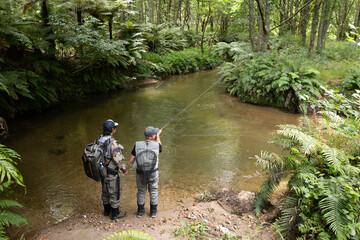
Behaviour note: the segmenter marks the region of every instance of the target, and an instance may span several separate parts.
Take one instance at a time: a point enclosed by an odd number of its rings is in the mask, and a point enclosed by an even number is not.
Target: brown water
[[[171,77],[163,84],[158,87],[150,87],[134,92],[123,92],[100,96],[94,95],[84,103],[75,102],[70,105],[57,106],[45,113],[10,122],[11,135],[6,144],[20,154],[22,158],[19,168],[24,177],[27,193],[19,188],[16,192],[16,200],[23,204],[24,208],[19,213],[28,219],[29,224],[21,229],[12,230],[11,235],[31,235],[40,229],[61,221],[73,215],[102,211],[100,184],[85,176],[80,158],[85,145],[93,140],[102,130],[102,123],[110,118],[120,123],[114,137],[125,147],[124,154],[129,167],[128,161],[134,142],[143,139],[143,131],[149,124],[160,128],[217,80],[216,71],[204,71],[197,73]],[[163,151],[160,155],[159,209],[168,209],[174,206],[175,201],[186,200],[207,189],[216,191],[224,187],[231,187],[237,190],[258,190],[262,180],[261,176],[253,173],[260,170],[250,158],[264,150],[275,150],[268,142],[277,124],[296,123],[298,115],[289,114],[273,108],[244,104],[224,92],[224,86],[219,85],[213,88],[203,96],[163,130],[161,137],[163,144]],[[135,173],[133,169],[128,176],[123,176],[122,210],[135,213],[136,205],[136,194]]]

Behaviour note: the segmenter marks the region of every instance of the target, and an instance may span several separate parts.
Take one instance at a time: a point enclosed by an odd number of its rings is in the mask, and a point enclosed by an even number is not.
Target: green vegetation
[[[11,226],[19,226],[27,224],[27,220],[15,213],[10,209],[15,208],[20,208],[23,206],[15,201],[9,199],[11,191],[10,190],[10,186],[13,184],[17,184],[21,186],[24,186],[22,175],[20,174],[18,170],[15,166],[17,164],[14,159],[20,160],[20,156],[14,151],[0,144],[0,239],[9,239],[6,235],[5,228]]]
[[[214,48],[214,53],[231,62],[227,62],[222,65],[220,72],[220,76],[227,90],[230,94],[238,96],[241,101],[254,104],[275,106],[293,112],[307,112],[308,108],[307,103],[309,99],[318,99],[323,93],[321,87],[325,86],[337,89],[343,91],[344,89],[350,93],[359,88],[358,84],[359,76],[359,64],[356,60],[360,54],[360,50],[351,44],[340,42],[338,43],[330,42],[331,50],[325,49],[309,58],[306,53],[306,49],[298,45],[297,40],[288,40],[282,38],[278,39],[273,39],[274,50],[263,53],[253,52],[247,43],[234,42],[230,44],[224,43],[218,43]],[[284,48],[284,41],[286,41],[286,48]]]
[[[138,231],[132,230],[129,231],[115,232],[106,238],[107,239],[103,238],[103,240],[125,240],[129,239],[136,240],[151,240],[155,239],[153,237],[149,237],[148,234],[143,233]]]
[[[241,101],[258,104],[275,106],[293,112],[321,111],[321,116],[313,120],[305,118],[299,126],[289,125],[281,126],[272,142],[290,153],[285,157],[263,152],[257,161],[270,171],[270,176],[262,187],[257,199],[257,214],[265,207],[274,188],[284,176],[289,176],[290,193],[279,221],[279,231],[287,237],[320,238],[356,239],[359,234],[359,136],[358,132],[360,63],[359,33],[360,21],[360,0],[245,0],[148,0],[69,0],[6,0],[0,2],[0,117],[12,117],[27,112],[40,111],[59,102],[80,99],[89,94],[119,90],[127,81],[148,78],[163,78],[172,74],[181,74],[213,68],[225,61],[220,71],[220,76],[229,93],[238,96]],[[22,180],[11,159],[19,156],[2,148],[8,155],[1,170],[2,190],[8,188],[12,180],[21,185]],[[206,226],[196,224],[177,234],[206,233]],[[2,204],[6,208],[14,203]],[[11,223],[4,220],[4,227]]]
[[[215,55],[206,55],[202,54],[200,48],[192,48],[181,51],[171,52],[161,56],[155,53],[148,53],[144,55],[142,64],[137,65],[134,71],[134,76],[138,78],[158,78],[174,74],[184,74],[186,73],[215,68],[217,66],[221,63],[221,59]]]
[[[280,125],[272,142],[274,144],[289,152],[287,156],[282,157],[274,153],[261,152],[261,156],[256,156],[258,164],[271,173],[261,187],[255,202],[256,206],[255,212],[259,215],[264,207],[269,204],[268,200],[281,179],[291,176],[288,183],[289,192],[284,202],[280,217],[277,222],[279,231],[287,239],[298,237],[297,239],[355,239],[360,233],[360,179],[360,161],[359,156],[360,152],[359,131],[359,103],[360,97],[359,92],[353,94],[351,99],[347,99],[344,95],[324,89],[327,99],[313,103],[313,108],[322,109],[319,116],[312,119],[304,117],[298,126],[292,125]]]
[[[208,239],[211,229],[208,227],[206,222],[201,222],[196,220],[185,224],[183,222],[180,228],[175,229],[173,233],[175,237],[181,237],[179,236],[187,237],[191,240],[202,239]]]
[[[299,106],[306,110],[305,104],[308,98],[315,99],[321,96],[321,83],[317,78],[319,72],[310,66],[303,65],[303,59],[298,58],[294,55],[290,56],[271,52],[272,53],[255,55],[252,59],[238,63],[227,63],[222,67],[221,74],[222,81],[225,83],[230,94],[238,96],[241,101],[265,105],[277,106],[297,113]]]

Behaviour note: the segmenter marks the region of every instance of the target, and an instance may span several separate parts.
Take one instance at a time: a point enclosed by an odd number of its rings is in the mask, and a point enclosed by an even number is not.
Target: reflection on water
[[[57,106],[45,113],[23,119],[19,119],[10,123],[11,135],[6,144],[23,156],[19,168],[24,177],[27,188],[26,194],[19,188],[16,199],[26,207],[20,213],[29,220],[29,225],[17,231],[27,234],[67,218],[72,215],[92,211],[101,211],[100,184],[86,177],[84,173],[80,157],[86,144],[94,140],[97,135],[101,133],[103,121],[110,118],[120,123],[115,137],[125,148],[124,152],[127,161],[135,141],[142,140],[145,127],[150,125],[161,127],[218,79],[215,71],[205,71],[197,73],[172,77],[158,88],[150,87],[134,92],[121,92],[110,95],[92,96],[86,102]],[[248,159],[263,150],[275,150],[267,143],[270,138],[270,134],[278,124],[295,123],[298,116],[284,113],[279,110],[240,103],[237,99],[225,93],[222,86],[216,86],[210,90],[163,130],[161,137],[163,144],[163,152],[160,156],[160,189],[159,210],[171,208],[177,199],[189,199],[196,193],[209,189],[218,190],[223,187],[232,187],[236,190],[257,190],[261,183],[261,174],[255,172],[259,169],[254,165],[254,159]],[[129,175],[123,177],[122,210],[136,212],[136,194],[135,171],[131,171]]]

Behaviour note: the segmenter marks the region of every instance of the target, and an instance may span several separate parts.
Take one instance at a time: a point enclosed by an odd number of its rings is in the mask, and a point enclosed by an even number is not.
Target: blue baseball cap
[[[112,119],[109,119],[105,121],[103,125],[103,129],[106,130],[110,130],[115,127],[118,126],[118,123],[113,121]]]
[[[146,128],[144,132],[144,133],[146,137],[150,137],[159,132],[159,128],[155,128],[152,126],[150,126]]]

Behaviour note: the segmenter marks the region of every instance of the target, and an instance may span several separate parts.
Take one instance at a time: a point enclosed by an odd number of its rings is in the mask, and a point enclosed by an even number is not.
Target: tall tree
[[[322,2],[322,0],[316,0],[313,9],[312,25],[311,27],[310,40],[308,52],[309,57],[311,55],[313,51],[315,46],[315,42],[317,30],[319,19],[319,12]]]
[[[340,2],[338,1],[336,5],[337,11],[334,12],[335,16],[335,22],[337,30],[336,37],[338,41],[343,40],[346,38],[346,29],[348,29],[349,21],[349,15],[350,13],[355,0],[344,0]]]
[[[255,48],[256,45],[254,31],[255,25],[254,8],[254,0],[250,0],[248,1],[249,9],[249,35],[252,47]]]
[[[310,5],[305,6],[300,12],[299,27],[299,32],[301,36],[301,41],[303,46],[307,45],[306,44],[307,32],[307,28],[311,14],[310,13]],[[305,1],[307,0],[303,0],[303,3],[307,2]]]
[[[359,28],[360,30],[360,0],[358,0],[356,8],[355,16],[354,21],[354,25],[358,32],[359,33],[360,33]],[[355,40],[357,39],[357,35],[354,36]]]
[[[322,49],[325,47],[325,43],[328,30],[333,12],[336,5],[337,0],[324,0],[322,8],[322,11],[319,25],[318,34],[317,45],[317,49]]]

